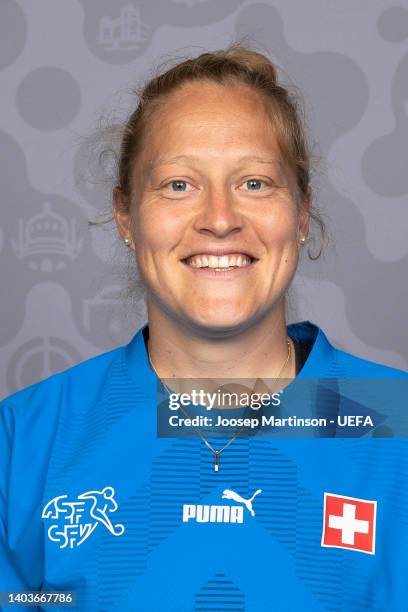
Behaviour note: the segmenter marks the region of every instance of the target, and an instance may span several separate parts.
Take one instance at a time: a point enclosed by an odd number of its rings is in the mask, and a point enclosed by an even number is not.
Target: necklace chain
[[[215,450],[197,427],[193,426],[194,429],[207,447],[214,455],[214,471],[219,472],[219,461],[220,455],[242,432],[248,426],[244,426],[235,433],[220,450]],[[288,337],[287,339],[287,344],[288,350],[286,358],[277,376],[273,380],[274,383],[281,375],[290,360],[291,354],[291,343]],[[160,377],[152,361],[148,346],[147,347],[148,358],[151,366],[157,377],[168,393],[171,395],[172,391],[168,386]],[[182,406],[178,407],[188,419],[189,416]]]

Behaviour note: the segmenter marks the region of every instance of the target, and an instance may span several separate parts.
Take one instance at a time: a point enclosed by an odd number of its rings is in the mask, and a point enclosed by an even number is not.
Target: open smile
[[[197,254],[181,260],[193,273],[212,278],[234,278],[238,275],[248,272],[258,260],[255,258],[245,253],[240,253],[231,253],[218,256],[213,254],[203,253]]]

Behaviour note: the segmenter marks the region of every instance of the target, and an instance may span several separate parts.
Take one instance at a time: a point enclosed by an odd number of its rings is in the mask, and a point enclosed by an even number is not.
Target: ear
[[[133,248],[133,238],[131,233],[130,214],[130,203],[121,187],[115,186],[113,190],[113,211],[118,230],[122,240],[128,239],[130,240],[129,247]]]

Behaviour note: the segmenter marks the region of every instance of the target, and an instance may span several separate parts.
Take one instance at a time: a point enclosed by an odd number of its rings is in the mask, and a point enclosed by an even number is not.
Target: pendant
[[[217,472],[219,471],[219,453],[218,451],[214,451],[214,471]]]

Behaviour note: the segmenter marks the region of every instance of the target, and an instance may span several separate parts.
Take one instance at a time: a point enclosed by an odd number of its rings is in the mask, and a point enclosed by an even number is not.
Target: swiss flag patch
[[[375,501],[345,496],[324,492],[323,531],[321,545],[325,547],[345,548],[359,551],[371,554],[375,554],[376,509],[377,502]]]

